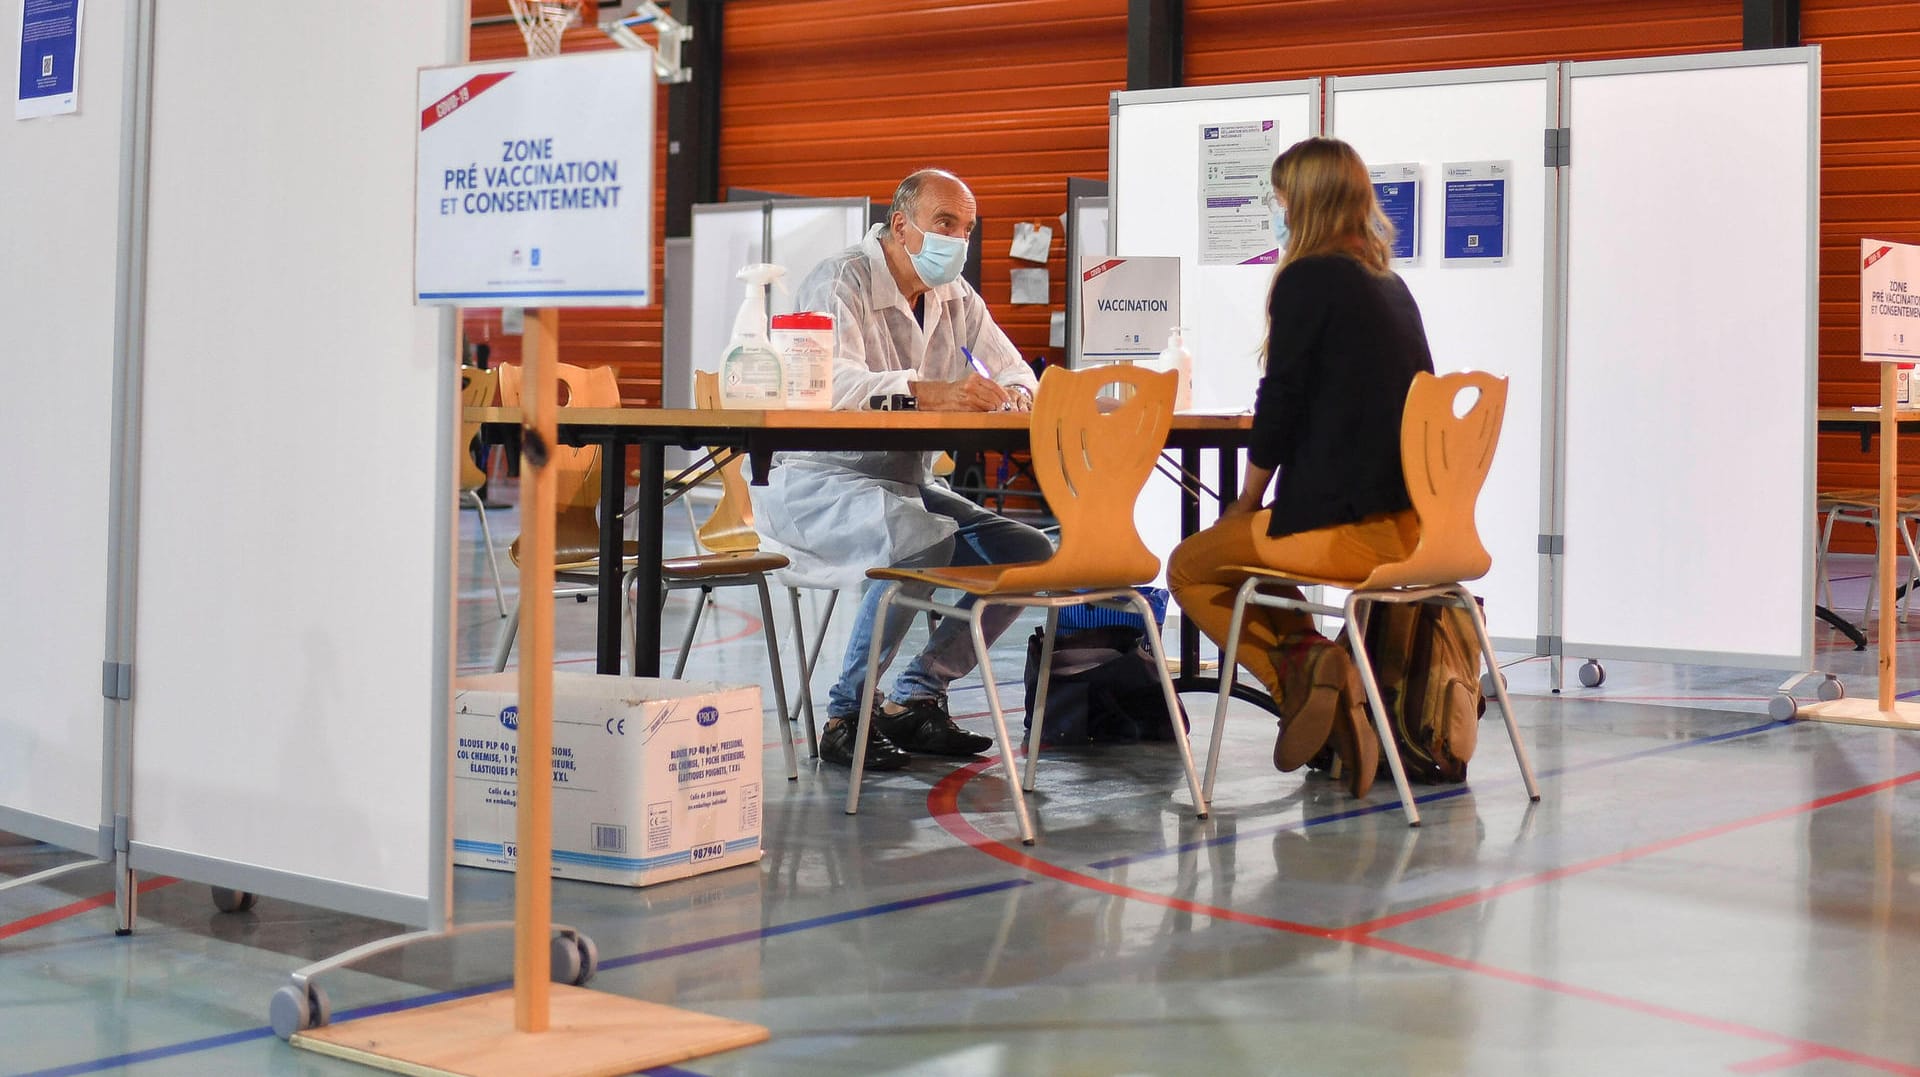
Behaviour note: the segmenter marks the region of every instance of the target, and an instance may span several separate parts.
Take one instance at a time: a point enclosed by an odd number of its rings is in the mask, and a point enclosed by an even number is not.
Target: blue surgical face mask
[[[1282,250],[1286,249],[1290,241],[1290,233],[1285,205],[1275,201],[1269,206],[1270,224],[1278,247]]]
[[[929,232],[907,222],[914,229],[921,232],[923,239],[921,251],[909,254],[910,260],[916,272],[929,287],[937,287],[951,282],[959,278],[966,262],[967,240]]]

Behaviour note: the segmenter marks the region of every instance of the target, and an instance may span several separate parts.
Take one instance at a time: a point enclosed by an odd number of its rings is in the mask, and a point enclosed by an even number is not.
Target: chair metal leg
[[[520,618],[520,610],[517,604],[510,611],[507,621],[503,626],[497,641],[493,659],[493,671],[497,673],[504,671],[515,640]]]
[[[1030,792],[1034,790],[1037,763],[1042,747],[1045,706],[1050,686],[1051,660],[1056,640],[1058,621],[1058,607],[1048,607],[1043,636],[1043,645],[1034,699],[1028,701],[1028,711],[1031,723],[1026,740],[1026,763],[1023,790]]]
[[[683,673],[695,638],[702,614],[707,605],[707,599],[711,596],[712,588],[703,586],[700,590],[700,594],[688,623],[672,675],[674,679],[679,679]]]
[[[783,672],[778,650],[777,626],[766,580],[763,574],[755,581],[761,607],[777,715],[788,779],[796,782],[798,773],[791,717],[788,711]]]
[[[1388,763],[1409,827],[1421,825],[1418,808],[1414,801],[1384,702],[1364,644],[1364,617],[1360,608],[1363,596],[1351,592],[1345,601],[1346,621],[1352,629],[1349,633],[1350,648],[1360,675],[1381,744],[1381,753]]]
[[[1915,543],[1911,532],[1908,527],[1909,517],[1905,515],[1896,515],[1896,528],[1905,547],[1909,561],[1913,568],[1913,573],[1903,576],[1900,587],[1900,616],[1903,622],[1911,617],[1910,609],[1913,589],[1911,582],[1915,575],[1920,575],[1920,552],[1916,552]]]
[[[463,496],[471,500],[477,512],[479,524],[483,534],[483,543],[496,595],[496,601],[500,616],[504,618],[508,616],[508,610],[505,602],[503,580],[499,569],[492,539],[484,502],[476,490],[463,491]]]
[[[1838,509],[1831,509],[1825,514],[1824,525],[1820,541],[1817,560],[1818,581],[1823,601],[1819,603],[1831,611],[1834,607],[1830,573],[1828,562],[1832,533]]]
[[[1510,739],[1529,799],[1537,803],[1541,797],[1507,691],[1504,677],[1500,674],[1496,656],[1478,604],[1464,587],[1456,587],[1450,592],[1469,614],[1484,658],[1492,675],[1497,700],[1501,708]]]
[[[1258,579],[1249,577],[1238,590],[1233,607],[1228,634],[1223,647],[1219,668],[1219,685],[1205,774],[1203,797],[1205,803],[1211,803],[1227,711],[1238,668],[1236,657],[1242,631],[1246,606],[1250,596],[1258,586]]]
[[[1035,834],[1020,781],[1019,771],[991,665],[989,651],[984,635],[982,612],[992,604],[982,596],[965,613],[970,629],[1002,758],[1003,767],[1019,825],[1019,832],[1022,843],[1031,847],[1035,842]]]
[[[1170,722],[1195,804],[1198,819],[1206,819],[1209,813],[1208,804],[1194,762],[1188,731],[1183,721],[1177,693],[1173,685],[1162,638],[1151,607],[1144,596],[1135,589],[1129,592],[1129,602],[1142,617],[1166,703]]]
[[[845,813],[849,815],[857,814],[860,788],[864,770],[864,756],[868,744],[873,713],[873,696],[881,673],[882,641],[884,634],[878,627],[884,625],[894,598],[901,585],[896,581],[886,584],[877,603],[874,623],[876,628],[871,637],[867,675],[863,684],[858,723],[856,732]]]
[[[791,599],[796,648],[799,652],[800,691],[798,708],[804,716],[810,758],[818,758],[818,736],[811,688],[813,672],[817,664],[826,629],[838,594],[838,590],[829,590],[816,637],[810,648],[807,642],[800,600],[800,588],[789,586],[788,591]]]

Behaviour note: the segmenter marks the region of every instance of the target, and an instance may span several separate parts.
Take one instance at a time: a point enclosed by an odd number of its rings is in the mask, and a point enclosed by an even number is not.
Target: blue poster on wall
[[[1449,262],[1497,265],[1505,260],[1510,204],[1509,190],[1510,162],[1451,163],[1443,166],[1445,180],[1444,203],[1445,212],[1443,258]]]
[[[27,119],[76,112],[82,0],[21,0],[22,10],[16,119]]]
[[[1407,265],[1416,263],[1420,254],[1419,233],[1419,218],[1421,171],[1419,164],[1406,163],[1375,166],[1369,170],[1378,205],[1392,229],[1391,257],[1396,264]]]

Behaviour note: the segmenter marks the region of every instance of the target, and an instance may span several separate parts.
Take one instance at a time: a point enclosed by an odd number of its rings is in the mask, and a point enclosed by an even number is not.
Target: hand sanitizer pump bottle
[[[1179,376],[1175,407],[1176,412],[1188,410],[1192,407],[1192,356],[1185,346],[1183,338],[1184,327],[1173,327],[1166,346],[1155,365],[1158,370],[1176,370]]]
[[[720,402],[723,409],[777,409],[785,406],[786,392],[782,359],[769,340],[767,330],[766,286],[784,274],[782,266],[761,263],[745,266],[737,275],[747,283],[747,293],[737,315],[729,348],[722,357],[719,370]]]

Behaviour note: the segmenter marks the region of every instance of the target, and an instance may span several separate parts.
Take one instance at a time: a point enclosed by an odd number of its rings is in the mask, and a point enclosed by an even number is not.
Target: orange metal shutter
[[[1047,345],[1049,310],[1064,307],[1064,239],[1058,218],[1065,210],[1066,177],[1106,178],[1109,93],[1125,86],[1126,0],[989,0],[964,3],[876,0],[735,0],[727,4],[723,68],[721,182],[726,186],[817,196],[867,196],[884,204],[903,175],[923,165],[949,168],[973,187],[983,222],[982,292],[996,319],[1027,357],[1063,355]],[[1051,225],[1055,238],[1048,267],[1053,284],[1050,306],[1010,306],[1009,269],[1032,265],[1010,259],[1008,248],[1019,220]]]

